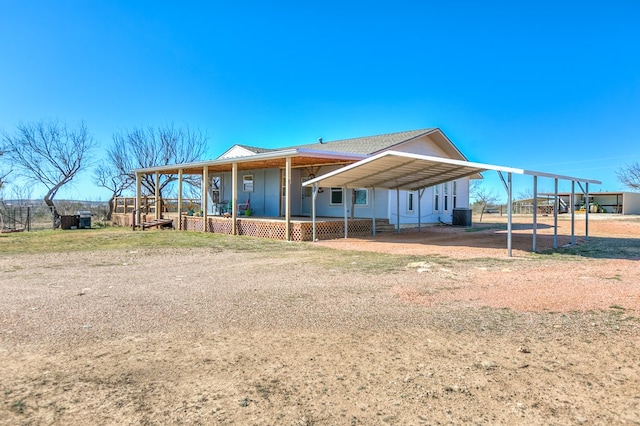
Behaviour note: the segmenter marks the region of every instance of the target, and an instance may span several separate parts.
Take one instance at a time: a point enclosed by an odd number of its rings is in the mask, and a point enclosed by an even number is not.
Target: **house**
[[[119,224],[139,226],[147,219],[173,218],[175,228],[301,241],[351,236],[375,235],[376,221],[386,221],[396,224],[399,231],[401,224],[442,223],[455,223],[456,212],[469,211],[469,180],[481,178],[480,172],[491,170],[499,173],[508,195],[509,212],[512,204],[512,173],[533,176],[534,193],[538,176],[556,180],[565,180],[585,185],[585,194],[589,193],[589,183],[599,184],[599,181],[487,164],[470,162],[439,128],[424,129],[333,141],[323,141],[275,149],[268,149],[245,145],[234,145],[215,160],[136,169],[136,201],[129,206],[126,201],[116,220]],[[155,175],[157,182],[161,174],[177,176],[177,210],[172,212],[143,203],[141,183],[142,175]],[[184,175],[200,175],[202,184],[201,198],[198,204],[202,207],[201,216],[187,216],[183,204],[183,179]],[[511,219],[509,214],[507,246],[511,254]],[[157,192],[144,198],[161,201]],[[533,245],[535,251],[535,218],[534,214]]]
[[[308,218],[311,214],[311,187],[302,187],[304,182],[361,160],[389,150],[427,155],[466,161],[465,157],[440,129],[424,129],[411,131],[327,142],[320,140],[315,143],[280,149],[266,149],[236,144],[220,156],[217,161],[253,160],[254,165],[244,166],[238,176],[237,191],[237,204],[249,199],[252,215],[264,217],[285,217],[286,203],[286,191],[281,184],[286,181],[285,166],[268,167],[271,163],[259,163],[259,158],[278,156],[285,158],[294,151],[300,154],[312,154],[323,159],[309,157],[299,158],[299,164],[291,168],[291,182],[290,215]],[[400,191],[399,196],[399,218],[401,224],[451,222],[453,209],[469,207],[469,177],[463,177],[428,188],[419,197],[417,191]],[[317,216],[343,218],[345,206],[349,218],[374,218],[398,222],[398,195],[393,191],[371,188],[355,188],[352,194],[345,196],[342,187],[321,188],[317,201]],[[209,177],[217,184],[212,194],[209,211],[216,215],[216,204],[233,198],[232,171],[224,171]],[[480,178],[480,174],[472,173],[471,177]],[[375,197],[375,207],[372,201]]]

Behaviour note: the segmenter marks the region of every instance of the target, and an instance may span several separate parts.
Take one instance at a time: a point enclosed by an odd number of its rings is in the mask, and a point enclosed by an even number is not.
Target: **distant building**
[[[589,193],[589,200],[588,205],[591,212],[607,213],[627,215],[640,215],[640,193],[630,192],[598,192],[594,193]],[[586,208],[585,195],[581,193],[576,193],[575,198],[574,207],[576,211],[584,211]],[[567,205],[571,204],[571,193],[559,193],[559,199]]]

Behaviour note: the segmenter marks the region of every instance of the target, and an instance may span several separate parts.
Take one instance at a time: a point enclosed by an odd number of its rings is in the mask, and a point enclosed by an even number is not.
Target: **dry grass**
[[[412,237],[387,243],[387,252],[377,250],[380,241],[364,241],[359,249],[339,250],[318,244],[292,243],[208,234],[164,231],[97,230],[16,234],[0,237],[0,283],[0,423],[15,424],[358,424],[431,424],[454,423],[507,424],[638,423],[640,376],[640,268],[634,254],[638,237],[601,233],[595,228],[591,244],[542,254],[520,253],[512,259],[477,250],[478,256],[459,256],[460,250],[474,251],[459,239],[449,246],[450,235],[426,234],[435,247]],[[501,230],[487,229],[462,235],[473,237]]]

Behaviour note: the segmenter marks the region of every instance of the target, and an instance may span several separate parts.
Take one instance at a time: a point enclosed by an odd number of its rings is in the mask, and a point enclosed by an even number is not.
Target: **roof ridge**
[[[371,138],[384,137],[393,136],[402,134],[411,133],[422,132],[418,135],[428,133],[436,129],[437,128],[423,128],[425,129],[420,129],[403,131],[393,132],[374,135],[367,136],[363,136],[352,138],[348,138],[329,141],[324,141],[323,144],[351,140],[367,139]]]

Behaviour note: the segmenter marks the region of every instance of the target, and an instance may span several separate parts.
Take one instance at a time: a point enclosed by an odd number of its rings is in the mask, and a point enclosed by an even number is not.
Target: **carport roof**
[[[510,167],[486,164],[396,151],[386,151],[334,171],[307,181],[302,185],[307,186],[316,184],[325,187],[369,188],[413,190],[429,187],[457,179],[472,176],[488,170],[494,170],[500,172],[547,177],[573,181],[600,184],[600,181],[526,170]]]

